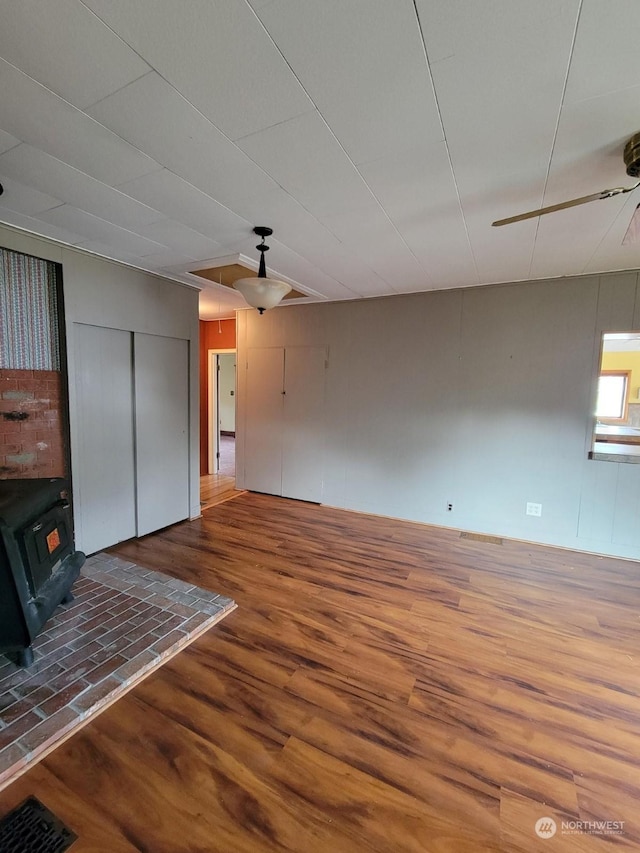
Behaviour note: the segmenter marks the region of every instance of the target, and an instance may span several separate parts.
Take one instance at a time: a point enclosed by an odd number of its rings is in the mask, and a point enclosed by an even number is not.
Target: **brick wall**
[[[56,371],[0,369],[0,479],[14,479],[65,476],[66,472],[63,435],[62,388],[61,372]]]

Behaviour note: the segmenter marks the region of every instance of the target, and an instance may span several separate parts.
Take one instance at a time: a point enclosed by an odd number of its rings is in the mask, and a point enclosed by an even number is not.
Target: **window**
[[[597,379],[597,397],[595,405],[593,439],[591,458],[609,461],[640,462],[640,331],[608,333],[603,334],[601,356]]]
[[[628,389],[630,378],[630,371],[613,372],[608,370],[600,373],[598,384],[598,389],[596,409],[596,417],[600,419],[625,421],[627,416]]]

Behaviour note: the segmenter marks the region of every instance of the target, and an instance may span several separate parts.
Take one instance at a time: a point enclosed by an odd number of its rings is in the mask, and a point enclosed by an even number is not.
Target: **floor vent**
[[[503,540],[502,538],[489,535],[467,532],[461,532],[460,538],[466,539],[499,545],[503,545]]]
[[[61,821],[34,797],[30,797],[0,820],[0,852],[5,853],[64,853],[78,837],[63,825]]]

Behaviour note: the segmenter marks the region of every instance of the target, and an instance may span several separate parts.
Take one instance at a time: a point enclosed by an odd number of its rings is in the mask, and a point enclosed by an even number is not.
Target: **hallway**
[[[220,458],[219,473],[201,476],[200,483],[200,498],[201,508],[205,509],[240,495],[244,491],[235,489],[235,438],[232,436],[220,435]]]

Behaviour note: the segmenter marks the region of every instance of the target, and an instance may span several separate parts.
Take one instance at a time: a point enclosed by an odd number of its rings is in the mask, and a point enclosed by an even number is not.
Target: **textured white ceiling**
[[[208,260],[240,253],[256,257],[254,224],[273,227],[269,265],[314,300],[335,300],[640,267],[640,246],[621,243],[640,192],[495,229],[492,220],[610,187],[630,184],[622,160],[623,143],[640,128],[640,64],[637,60],[636,0],[174,0],[0,0],[0,182],[0,221],[200,287],[189,272]],[[211,284],[201,293],[201,317],[227,317],[244,302],[234,291]]]

